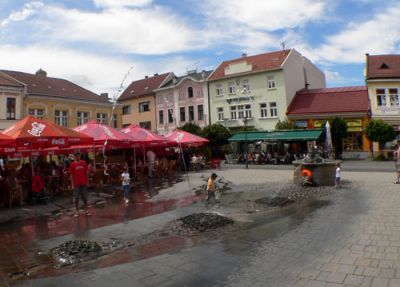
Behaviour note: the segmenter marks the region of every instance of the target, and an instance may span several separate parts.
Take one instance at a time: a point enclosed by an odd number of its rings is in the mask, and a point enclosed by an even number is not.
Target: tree
[[[231,136],[231,132],[225,127],[219,124],[214,124],[207,126],[203,129],[202,134],[202,136],[206,138],[210,141],[210,145],[213,146],[221,146],[228,143],[228,140]]]
[[[180,129],[184,131],[188,132],[195,135],[201,136],[202,132],[201,128],[197,125],[193,123],[187,123],[185,124],[178,129]]]
[[[297,129],[297,126],[293,123],[295,122],[290,122],[287,120],[283,120],[285,121],[278,121],[278,122],[275,127],[276,130],[284,130]]]
[[[347,125],[346,121],[342,118],[339,117],[335,117],[334,119],[330,121],[331,129],[332,143],[335,150],[336,158],[342,153],[343,149],[343,138],[345,138],[347,131]]]
[[[379,150],[386,142],[394,140],[396,138],[396,134],[392,126],[386,123],[382,120],[381,119],[375,120],[373,119],[367,124],[366,129],[366,135],[368,139],[374,142],[378,142],[380,146],[379,145]],[[372,157],[373,155],[373,149],[372,151]]]

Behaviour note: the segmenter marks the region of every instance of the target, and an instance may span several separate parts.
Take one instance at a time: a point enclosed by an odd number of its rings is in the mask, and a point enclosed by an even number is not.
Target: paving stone
[[[371,287],[387,287],[389,284],[389,279],[385,278],[380,278],[376,277],[372,279]]]
[[[361,286],[362,283],[364,278],[363,276],[353,275],[347,275],[344,281],[344,285],[345,284],[356,286]]]

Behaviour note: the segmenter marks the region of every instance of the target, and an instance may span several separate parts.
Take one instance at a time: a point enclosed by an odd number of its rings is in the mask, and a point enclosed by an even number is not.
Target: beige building
[[[306,88],[326,88],[325,75],[316,66],[294,49],[290,49],[251,56],[244,54],[239,58],[223,61],[211,74],[208,78],[209,104],[210,123],[219,123],[230,128],[237,128],[242,127],[246,124],[259,130],[274,130],[277,123],[286,120],[286,110],[297,91]]]
[[[380,119],[393,126],[396,132],[400,135],[400,103],[399,99],[400,85],[400,55],[372,55],[366,54],[366,72],[365,70],[366,81],[371,108],[371,115],[372,119]],[[391,143],[387,143],[382,149],[392,149],[395,143],[395,142]],[[374,143],[374,151],[379,150],[379,146],[378,143]]]
[[[4,70],[0,72],[0,77],[4,78],[8,78],[15,82],[20,84],[20,95],[14,94],[16,99],[16,109],[15,118],[18,120],[29,114],[41,119],[45,119],[50,120],[62,126],[72,128],[85,123],[91,120],[96,120],[101,123],[108,124],[116,128],[121,128],[122,116],[122,112],[119,106],[113,110],[113,105],[109,100],[107,94],[98,95],[75,84],[67,80],[56,78],[48,77],[46,71],[40,70],[34,74]],[[8,87],[0,82],[0,92]],[[11,120],[10,122],[0,128],[6,128],[12,124]]]
[[[149,130],[156,130],[156,111],[155,90],[159,88],[173,78],[173,73],[165,73],[160,75],[156,74],[152,77],[145,77],[144,79],[133,81],[117,100],[122,106],[122,125],[125,127],[131,124],[136,124]]]

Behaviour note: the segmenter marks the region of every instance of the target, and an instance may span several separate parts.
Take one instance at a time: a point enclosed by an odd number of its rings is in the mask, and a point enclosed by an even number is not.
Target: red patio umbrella
[[[88,123],[79,126],[73,129],[76,131],[92,137],[96,145],[102,145],[106,144],[106,149],[112,148],[116,148],[131,147],[133,143],[136,143],[140,141],[139,139],[116,130],[113,128],[99,123],[95,121],[89,121]]]
[[[32,116],[28,116],[2,132],[15,140],[17,148],[26,148],[34,150],[52,147],[65,147],[76,144],[92,144],[93,140],[92,137],[86,135],[64,127],[59,126],[52,122],[45,120],[38,119]]]
[[[171,133],[165,136],[167,138],[179,144],[181,144],[187,146],[201,146],[206,145],[209,141],[210,140],[201,137],[182,130],[176,129]]]
[[[145,146],[151,146],[170,145],[175,143],[171,141],[165,137],[140,127],[140,126],[133,124],[131,124],[131,125],[121,130],[121,132],[128,135],[137,140]]]

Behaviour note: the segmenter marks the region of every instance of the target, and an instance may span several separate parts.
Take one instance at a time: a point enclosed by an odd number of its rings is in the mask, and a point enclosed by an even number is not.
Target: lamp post
[[[245,132],[245,168],[248,169],[248,143],[247,128],[247,124],[248,118],[246,117],[244,118]]]

